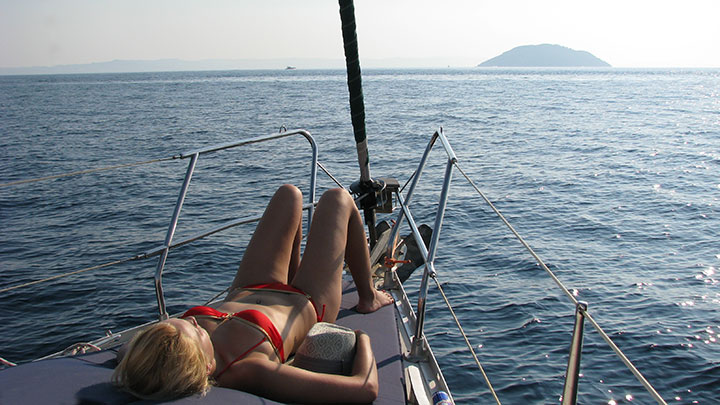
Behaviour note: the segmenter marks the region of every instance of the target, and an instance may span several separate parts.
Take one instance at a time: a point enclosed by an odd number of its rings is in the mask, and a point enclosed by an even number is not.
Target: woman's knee
[[[356,207],[353,199],[349,193],[345,189],[341,188],[335,188],[325,191],[321,197],[320,201],[324,201],[327,203],[331,203],[335,205],[342,206],[355,209]]]
[[[282,201],[290,202],[294,202],[296,201],[302,204],[302,193],[299,188],[293,185],[289,184],[284,184],[277,189],[274,196],[282,199]]]

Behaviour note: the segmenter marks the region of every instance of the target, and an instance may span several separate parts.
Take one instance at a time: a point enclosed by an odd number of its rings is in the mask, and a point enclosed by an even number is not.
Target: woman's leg
[[[236,288],[254,284],[276,282],[289,283],[289,275],[295,274],[300,260],[300,242],[302,238],[302,194],[297,187],[290,185],[283,185],[276,191],[265,210],[247,247],[232,285],[231,290]]]
[[[341,298],[343,261],[347,262],[359,295],[358,312],[372,312],[393,301],[386,293],[377,291],[372,282],[369,253],[361,217],[350,195],[344,189],[333,189],[324,193],[319,202],[315,211],[304,253],[297,273],[291,283],[311,295],[320,312],[325,305],[325,321],[334,322],[338,314]]]

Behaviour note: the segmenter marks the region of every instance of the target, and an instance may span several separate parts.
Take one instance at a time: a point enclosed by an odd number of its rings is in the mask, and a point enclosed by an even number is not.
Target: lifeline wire
[[[500,405],[501,403],[493,387],[472,346],[458,319],[441,286],[437,279],[436,275],[431,275],[431,277],[435,282],[447,306],[450,311],[453,318],[456,323],[458,328],[464,339],[474,359],[484,378],[487,385],[497,404]]]
[[[47,282],[66,277],[123,263],[135,260],[147,258],[147,254],[141,254],[135,256],[90,267],[57,275],[42,279],[20,284],[13,286],[0,289],[0,294],[17,289],[23,288],[42,283]],[[51,176],[40,178],[24,180],[1,184],[0,187],[40,181],[70,176],[120,168],[152,163],[177,159],[178,155],[170,158],[165,158],[146,161],[105,167]],[[333,180],[341,187],[344,188],[332,174],[330,174],[318,161],[318,166]],[[212,301],[228,290],[224,290],[218,294],[208,302]],[[358,198],[358,200],[364,198],[367,194]]]
[[[317,165],[321,170],[322,170],[341,188],[346,188],[326,169],[318,160]]]
[[[206,306],[211,303],[213,302],[220,297],[220,296],[229,291],[232,286],[228,286],[228,287],[217,294],[205,302],[203,305]]]
[[[0,290],[0,294],[13,290],[26,287],[33,285],[50,281],[61,278],[94,270],[131,261],[139,259],[145,257],[141,255],[131,257],[86,268],[74,271],[53,276],[46,278],[25,283],[5,288]]]
[[[562,283],[529,245],[518,233],[506,219],[502,214],[461,168],[456,161],[455,165],[465,178],[515,236],[518,240],[528,251],[542,268],[546,271],[553,280],[570,299],[577,308],[578,301]],[[590,315],[587,311],[583,311],[584,315],[590,322],[596,330],[638,380],[658,403],[666,405],[665,401],[656,391],[633,364],[615,344],[602,328]]]
[[[171,160],[180,158],[178,156],[172,156],[174,157],[156,159],[145,161],[110,166],[65,173],[43,177],[30,179],[20,180],[4,183],[0,183],[0,187],[12,186],[17,185],[54,179],[78,175],[110,170],[141,165]]]

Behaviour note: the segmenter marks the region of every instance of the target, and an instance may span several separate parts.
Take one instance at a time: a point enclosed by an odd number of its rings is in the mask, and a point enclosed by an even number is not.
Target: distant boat
[[[297,68],[294,66],[288,66],[284,69],[287,70],[294,70]]]

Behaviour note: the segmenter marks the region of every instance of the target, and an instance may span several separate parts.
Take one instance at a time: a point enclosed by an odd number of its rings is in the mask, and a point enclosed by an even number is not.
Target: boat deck
[[[0,371],[0,403],[7,404],[21,403],[114,404],[148,404],[157,402],[140,400],[129,394],[120,391],[111,385],[110,379],[116,363],[114,350],[106,350],[98,352],[71,357],[44,360],[25,364]],[[351,309],[358,303],[354,283],[345,282],[342,303],[337,323],[353,329],[362,329],[370,335],[378,369],[380,385],[379,395],[374,404],[406,404],[406,399],[404,375],[394,309],[390,305],[372,314],[360,314]],[[272,401],[243,392],[226,388],[214,387],[204,397],[196,396],[183,398],[168,403],[187,404],[199,403],[208,404],[242,403],[247,404],[278,404]]]

